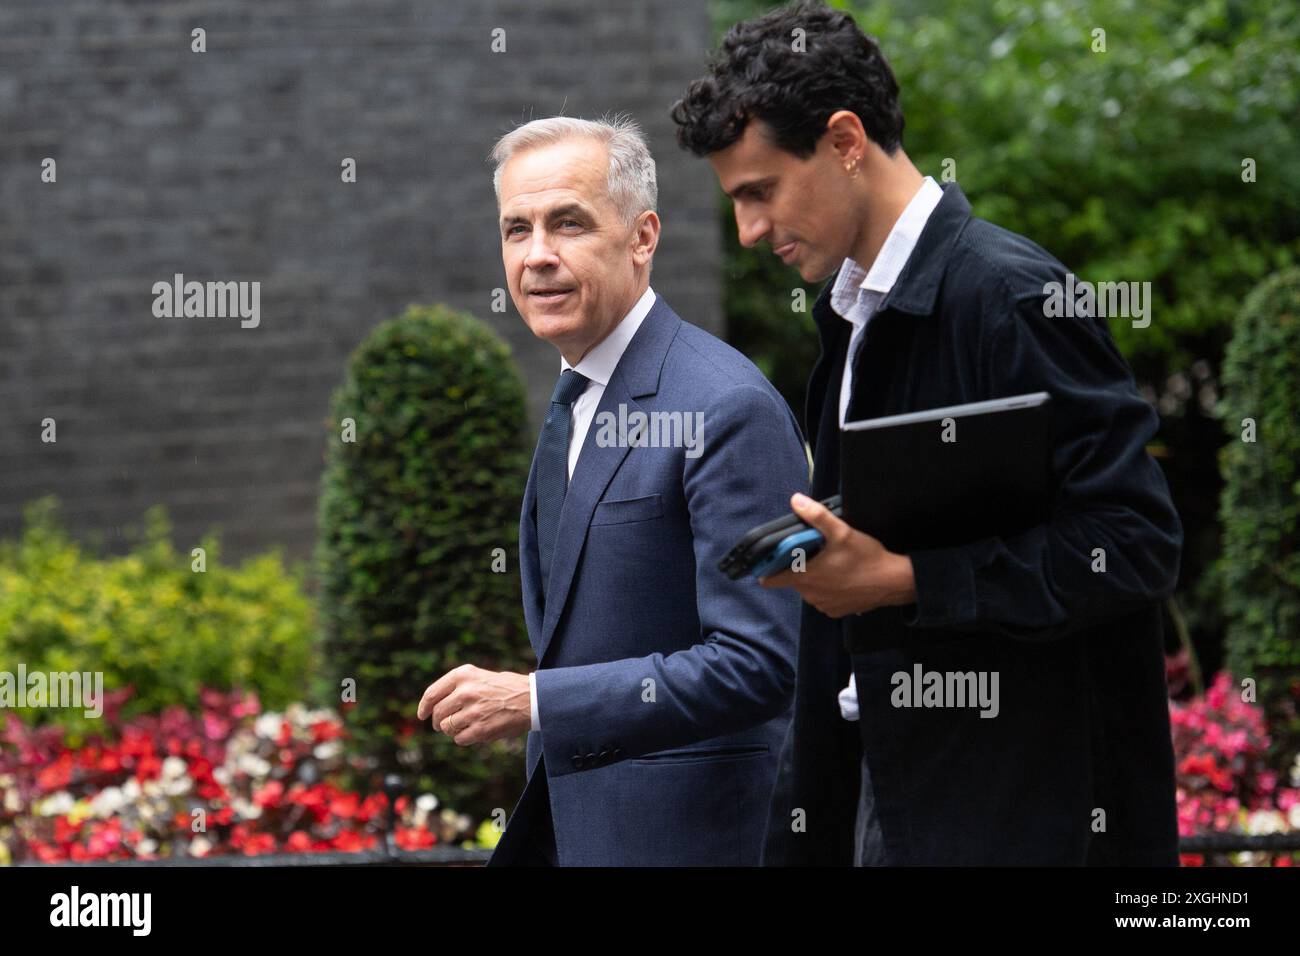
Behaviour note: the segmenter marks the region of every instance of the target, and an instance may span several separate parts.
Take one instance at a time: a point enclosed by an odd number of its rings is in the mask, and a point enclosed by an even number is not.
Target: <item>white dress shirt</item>
[[[839,402],[839,424],[843,426],[852,390],[853,363],[867,325],[903,270],[931,214],[944,193],[932,177],[927,176],[892,228],[869,270],[865,270],[851,258],[845,259],[831,293],[831,302],[833,310],[853,326],[841,383]],[[859,713],[855,679],[851,673],[848,685],[838,693],[838,703],[844,720],[858,720]]]
[[[648,286],[646,290],[616,327],[573,366],[561,356],[561,373],[571,368],[589,380],[584,390],[572,404],[568,459],[568,475],[571,479],[580,455],[586,435],[604,391],[623,354],[656,300],[656,293]],[[531,724],[534,731],[540,730],[539,711],[534,671],[530,673]]]

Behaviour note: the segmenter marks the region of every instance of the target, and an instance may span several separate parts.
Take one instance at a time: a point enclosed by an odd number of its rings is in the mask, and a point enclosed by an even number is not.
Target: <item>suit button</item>
[[[590,751],[586,756],[585,761],[585,765],[589,767],[594,766],[598,758],[596,754]]]
[[[582,769],[584,765],[584,762],[581,754],[576,754],[572,756],[572,763],[575,769]]]
[[[612,748],[612,753],[615,758],[621,758],[624,754],[624,750],[620,747],[616,746]]]
[[[606,748],[602,748],[598,756],[598,761],[601,763],[607,763],[611,756],[611,751],[607,746]]]

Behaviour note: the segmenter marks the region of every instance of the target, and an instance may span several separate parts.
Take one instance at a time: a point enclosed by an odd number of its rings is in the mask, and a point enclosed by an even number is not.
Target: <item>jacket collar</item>
[[[890,292],[880,304],[879,311],[889,309],[920,316],[931,313],[956,240],[971,217],[971,206],[956,182],[941,184],[943,196],[931,214],[907,262]],[[839,331],[835,326],[845,324],[831,306],[831,293],[839,274],[838,269],[836,275],[827,281],[814,305],[813,314],[825,344],[830,333]]]

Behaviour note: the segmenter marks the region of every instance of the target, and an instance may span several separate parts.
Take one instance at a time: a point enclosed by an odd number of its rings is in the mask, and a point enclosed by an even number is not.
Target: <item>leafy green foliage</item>
[[[1222,582],[1229,669],[1239,678],[1255,678],[1275,736],[1285,735],[1300,742],[1300,725],[1294,707],[1300,692],[1300,393],[1300,269],[1292,269],[1267,279],[1246,298],[1225,358],[1220,415],[1230,437],[1219,457],[1225,482],[1221,500],[1223,551],[1217,572]]]
[[[305,568],[286,569],[276,550],[234,567],[221,563],[219,541],[211,534],[197,543],[205,550],[206,571],[192,571],[192,557],[172,549],[169,520],[160,505],[147,511],[143,539],[126,556],[103,558],[90,555],[59,526],[57,500],[49,496],[26,505],[23,530],[18,540],[0,542],[0,668],[16,675],[20,662],[28,672],[103,672],[103,692],[116,695],[129,686],[135,689],[122,708],[122,717],[158,712],[171,704],[197,709],[201,688],[253,690],[270,709],[301,699],[314,668],[312,604],[304,591]],[[102,729],[99,720],[83,716],[83,709],[17,709],[27,723],[62,725],[73,745]]]
[[[460,663],[520,671],[526,647],[516,561],[518,516],[527,467],[521,429],[524,419],[523,388],[506,346],[484,323],[441,306],[411,306],[401,315],[378,326],[352,354],[344,382],[332,396],[327,459],[319,506],[318,563],[327,670],[336,695],[347,679],[355,680],[356,702],[343,708],[354,753],[367,757],[376,773],[402,772],[459,809],[480,816],[510,804],[523,786],[520,740],[467,749],[415,719],[417,705],[426,686]],[[355,441],[342,441],[345,419],[355,421]]]

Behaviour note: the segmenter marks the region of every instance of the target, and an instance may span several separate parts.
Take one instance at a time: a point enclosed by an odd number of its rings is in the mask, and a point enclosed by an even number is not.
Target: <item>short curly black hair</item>
[[[821,2],[802,2],[773,10],[759,18],[738,23],[726,33],[706,75],[692,82],[684,95],[671,109],[679,144],[700,157],[726,148],[739,139],[750,119],[761,119],[773,132],[776,145],[802,159],[812,155],[832,113],[847,109],[858,115],[869,138],[891,155],[901,146],[904,120],[899,102],[897,82],[876,41],[864,34],[850,15],[832,9]],[[803,51],[796,50],[796,29],[803,29]]]

